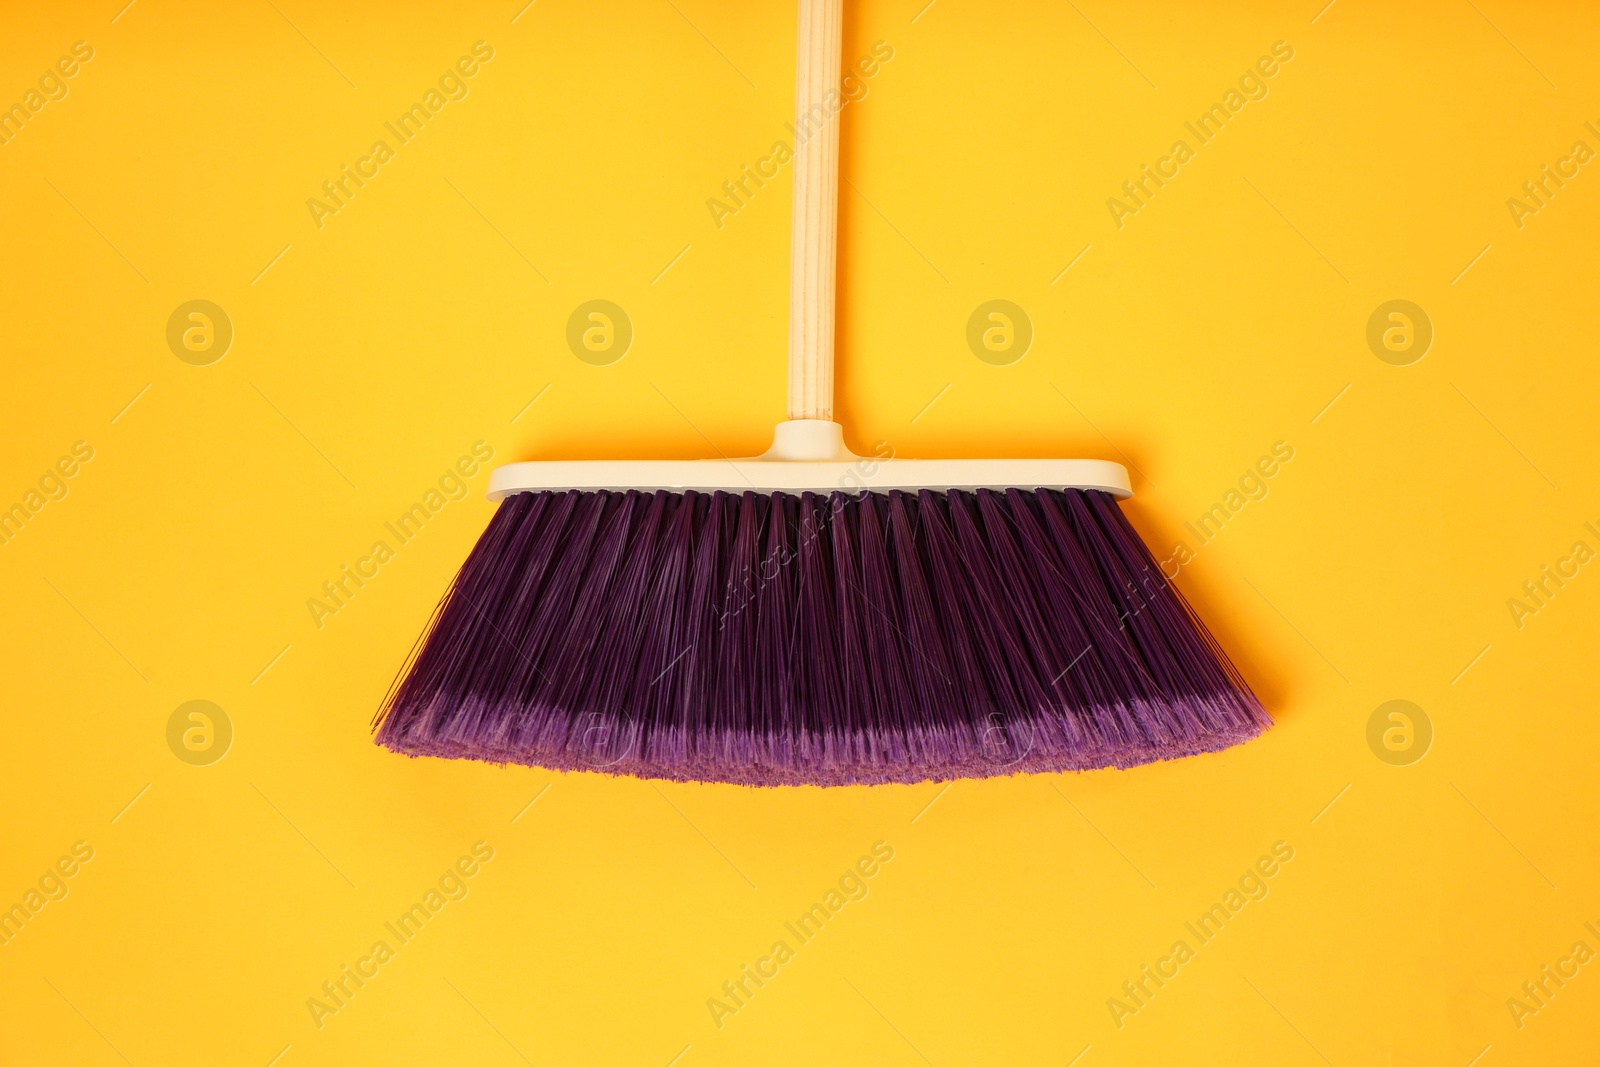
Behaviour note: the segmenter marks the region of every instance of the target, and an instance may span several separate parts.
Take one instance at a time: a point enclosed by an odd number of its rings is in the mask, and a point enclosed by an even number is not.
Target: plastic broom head
[[[903,782],[1133,765],[1224,748],[1256,736],[1271,720],[1124,518],[1115,488],[874,489],[862,492],[585,489],[509,492],[440,605],[415,658],[382,710],[377,740],[396,752],[670,779],[771,785]],[[1006,462],[945,461],[993,470]]]

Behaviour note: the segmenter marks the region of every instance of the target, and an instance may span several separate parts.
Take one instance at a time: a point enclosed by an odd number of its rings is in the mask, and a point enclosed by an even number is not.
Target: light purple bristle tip
[[[1272,720],[1158,566],[1111,496],[1097,490],[874,494],[527,492],[505,499],[440,605],[413,663],[380,712],[377,741],[395,752],[679,780],[770,785],[906,782],[1135,765],[1226,748],[1254,737]]]

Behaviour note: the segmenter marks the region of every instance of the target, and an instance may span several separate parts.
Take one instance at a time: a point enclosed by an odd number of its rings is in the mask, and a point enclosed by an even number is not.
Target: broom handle
[[[842,0],[799,0],[790,296],[788,419],[831,420],[833,416],[833,384],[839,127],[837,113],[842,45]],[[831,106],[823,98],[832,90]]]

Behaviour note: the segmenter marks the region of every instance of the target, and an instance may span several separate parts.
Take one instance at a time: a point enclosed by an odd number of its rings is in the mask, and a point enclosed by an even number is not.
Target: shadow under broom
[[[1132,494],[1122,466],[1098,460],[863,460],[849,451],[831,414],[838,123],[829,118],[809,139],[796,138],[791,295],[789,414],[765,456],[741,460],[540,462],[511,464],[492,473],[489,496],[502,503],[438,608],[413,660],[380,711],[377,742],[396,752],[672,779],[769,785],[904,782],[1133,765],[1221,749],[1257,736],[1272,720],[1157,564],[1116,503]],[[797,129],[839,82],[841,0],[800,0]]]

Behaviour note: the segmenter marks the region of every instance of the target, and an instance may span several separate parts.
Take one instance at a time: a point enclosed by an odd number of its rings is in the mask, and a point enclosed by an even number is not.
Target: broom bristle
[[[770,785],[905,782],[1134,765],[1225,748],[1252,738],[1272,723],[1253,694],[1158,566],[1109,493],[1013,489],[879,494],[570,491],[515,494],[504,500],[436,612],[418,653],[380,712],[377,741],[396,752],[672,779]]]

